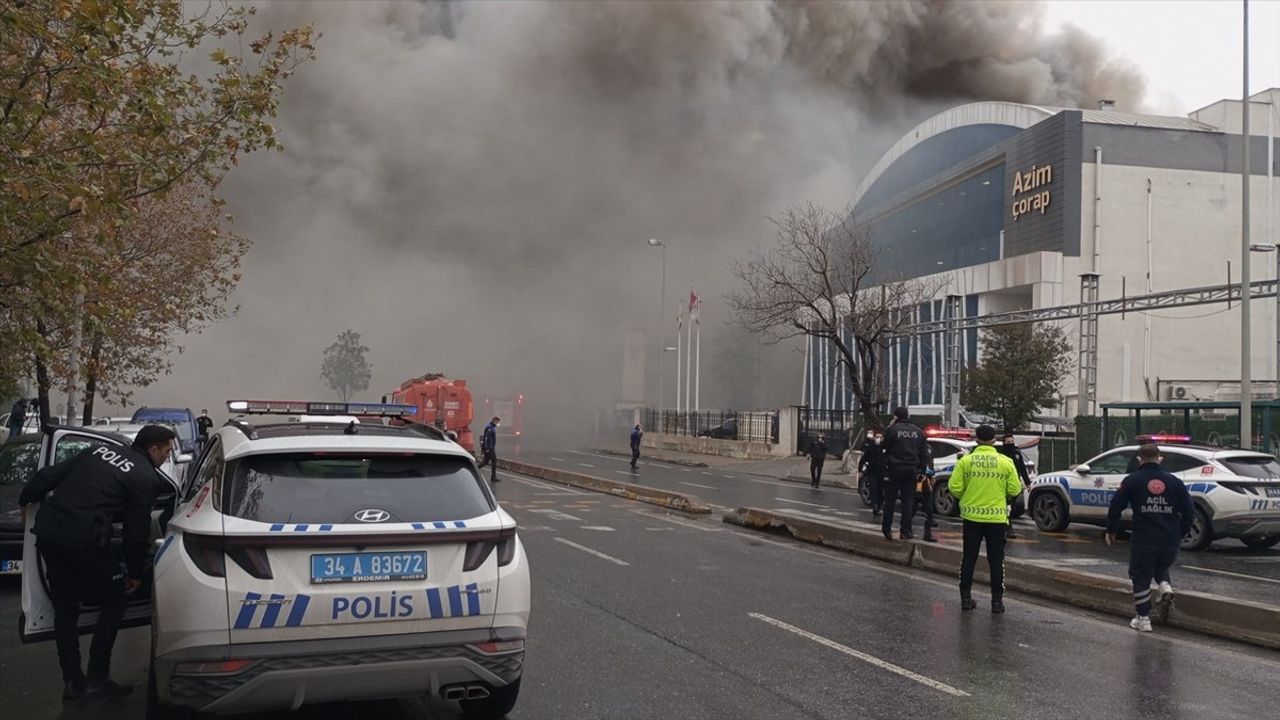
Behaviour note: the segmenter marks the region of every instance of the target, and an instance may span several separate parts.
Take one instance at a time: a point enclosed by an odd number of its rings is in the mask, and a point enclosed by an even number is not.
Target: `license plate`
[[[406,580],[421,580],[427,577],[427,552],[364,552],[366,553],[316,554],[311,555],[311,579],[313,584],[371,582]]]
[[[0,575],[22,574],[22,560],[4,560],[0,562]]]
[[[1274,498],[1280,498],[1280,487],[1266,487],[1266,496]]]

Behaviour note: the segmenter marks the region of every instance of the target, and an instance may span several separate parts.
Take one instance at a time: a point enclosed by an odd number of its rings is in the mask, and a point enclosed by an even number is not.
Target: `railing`
[[[769,443],[778,443],[779,420],[777,411],[717,411],[679,412],[664,410],[660,413],[652,408],[640,409],[640,422],[646,431],[678,436],[705,437],[716,439]]]

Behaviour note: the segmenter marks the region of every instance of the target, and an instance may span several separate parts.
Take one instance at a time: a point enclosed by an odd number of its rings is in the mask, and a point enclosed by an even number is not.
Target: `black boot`
[[[927,527],[925,533],[923,536],[923,541],[931,543],[935,543],[938,542],[930,530]]]
[[[893,536],[891,530],[887,529],[883,529],[883,535],[886,540],[893,540]]]
[[[84,697],[85,691],[85,679],[77,679],[65,682],[62,698],[64,702],[78,700]]]
[[[992,614],[1003,614],[1005,611],[1001,596],[992,597],[991,606],[991,610]]]
[[[130,694],[133,690],[132,686],[119,684],[108,678],[91,679],[86,682],[85,687],[84,697],[88,699],[100,699],[120,697]]]
[[[976,609],[976,602],[970,597],[962,597],[961,602],[961,607],[962,611],[970,611]]]

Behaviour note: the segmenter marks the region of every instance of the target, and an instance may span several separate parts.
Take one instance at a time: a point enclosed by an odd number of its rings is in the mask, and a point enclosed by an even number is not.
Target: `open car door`
[[[54,639],[54,611],[44,565],[36,549],[36,536],[31,532],[40,504],[33,504],[24,510],[23,568],[21,593],[22,613],[19,624],[21,640],[25,643]],[[84,450],[102,445],[123,446],[127,444],[123,437],[85,427],[44,427],[42,433],[38,469],[73,457]],[[149,546],[154,554],[157,539],[163,537],[168,520],[172,515],[178,488],[172,476],[172,463],[166,463],[158,474],[167,481],[168,488],[160,493],[153,509]],[[150,624],[152,611],[151,597],[152,567],[149,559],[139,590],[127,597],[127,605],[121,628]],[[83,605],[79,620],[80,633],[91,632],[98,618],[97,606]],[[120,525],[118,519],[114,526],[112,546],[119,560],[123,564]]]

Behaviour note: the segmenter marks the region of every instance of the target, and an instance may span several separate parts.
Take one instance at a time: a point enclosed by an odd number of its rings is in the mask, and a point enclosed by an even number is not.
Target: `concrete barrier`
[[[826,522],[802,515],[744,507],[726,514],[723,521],[744,527],[788,535],[802,541],[826,546],[901,565],[908,565],[954,578],[958,575],[962,554],[960,548],[913,541],[887,541],[878,533],[834,522]],[[1152,619],[1157,623],[1280,650],[1280,607],[1203,593],[1180,591],[1170,600],[1162,598],[1153,606]],[[1132,584],[1122,578],[1044,566],[1043,562],[1006,558],[1004,568],[1006,589],[1123,617],[1133,617]],[[989,585],[990,581],[986,559],[981,557],[975,573],[975,582]]]
[[[548,481],[603,493],[660,506],[670,509],[691,514],[710,514],[712,510],[694,496],[625,482],[614,481],[583,474],[507,460],[499,460],[498,467],[513,472]]]

